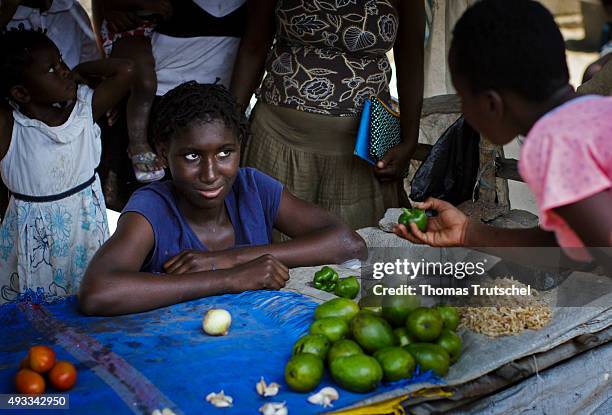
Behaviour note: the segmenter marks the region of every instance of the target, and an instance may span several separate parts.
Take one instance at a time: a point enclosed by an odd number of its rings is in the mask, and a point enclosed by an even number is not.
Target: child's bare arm
[[[284,286],[289,277],[287,268],[271,255],[265,255],[231,269],[203,272],[198,272],[182,275],[163,275],[140,272],[141,267],[155,243],[153,231],[148,221],[137,213],[128,212],[121,216],[115,233],[98,251],[89,265],[80,288],[79,301],[81,310],[87,315],[113,315],[140,312],[198,298],[225,293],[235,293],[247,290],[268,289],[278,289]]]
[[[106,114],[106,112],[120,102],[130,89],[134,75],[133,64],[131,60],[121,59],[106,59],[102,60],[87,62],[78,65],[73,71],[75,75],[87,79],[103,79],[95,89],[93,100],[93,112],[94,120],[97,120]]]

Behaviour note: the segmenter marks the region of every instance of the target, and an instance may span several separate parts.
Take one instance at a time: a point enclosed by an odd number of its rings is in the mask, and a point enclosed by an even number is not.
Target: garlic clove
[[[275,403],[267,403],[263,405],[259,408],[259,412],[260,412],[264,415],[288,415],[288,409],[285,402],[279,403]]]
[[[231,407],[233,403],[233,399],[230,395],[225,395],[223,389],[218,393],[211,393],[206,396],[206,401],[207,401],[216,407],[222,408],[225,407]]]
[[[152,411],[151,414],[152,415],[162,415],[161,411],[158,409],[156,409]]]
[[[335,388],[329,387],[324,387],[318,392],[308,398],[308,402],[316,405],[320,405],[326,408],[333,406],[332,402],[339,399],[339,394]]]
[[[172,410],[168,408],[164,408],[161,413],[163,415],[176,415]]]
[[[266,387],[267,386],[263,377],[261,377],[259,382],[256,384],[256,388],[257,392],[260,396],[264,396]]]
[[[280,385],[274,382],[267,385],[263,377],[261,377],[259,382],[256,385],[256,389],[259,395],[265,397],[272,397],[277,395],[280,389]]]
[[[336,400],[339,399],[339,394],[337,390],[335,388],[331,387],[325,387],[321,389],[320,393],[327,396],[332,400]]]
[[[322,396],[319,392],[308,397],[307,400],[312,404],[318,405],[322,405],[323,401],[323,394]]]
[[[274,382],[268,385],[265,391],[264,397],[272,397],[277,395],[279,391],[280,387],[280,385]]]

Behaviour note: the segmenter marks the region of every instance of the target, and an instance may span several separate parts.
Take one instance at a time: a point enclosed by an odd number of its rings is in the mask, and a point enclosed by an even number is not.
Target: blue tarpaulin
[[[313,311],[317,304],[304,296],[289,292],[260,291],[210,297],[139,314],[113,317],[84,317],[78,312],[76,299],[72,297],[55,304],[38,304],[24,301],[3,305],[0,310],[3,334],[0,340],[0,392],[15,393],[13,381],[19,362],[33,344],[45,344],[54,348],[59,359],[73,362],[79,371],[77,384],[69,393],[70,413],[102,415],[132,413],[149,415],[156,408],[169,408],[178,414],[258,414],[259,407],[267,402],[286,402],[290,414],[319,414],[324,410],[307,402],[308,394],[291,392],[284,381],[284,367],[290,356],[293,343],[306,332],[312,321]],[[370,394],[354,394],[336,387],[327,373],[319,387],[331,385],[340,390],[340,399],[334,403],[334,409],[349,406],[370,397],[419,381],[435,381],[429,374],[382,386]],[[202,329],[202,319],[205,312],[214,307],[227,309],[232,315],[233,320],[229,335],[220,337],[207,336]],[[262,376],[269,382],[281,384],[281,392],[275,398],[263,398],[256,394],[255,385]],[[232,408],[215,408],[204,400],[207,393],[222,391],[235,398]],[[44,412],[66,414],[65,410]],[[58,393],[48,388],[47,393]]]

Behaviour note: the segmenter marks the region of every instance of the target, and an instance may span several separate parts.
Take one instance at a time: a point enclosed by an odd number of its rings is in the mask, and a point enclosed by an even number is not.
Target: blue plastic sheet
[[[13,379],[20,361],[33,344],[51,345],[60,359],[74,362],[78,371],[78,383],[69,393],[71,414],[150,414],[153,409],[167,407],[179,414],[257,414],[260,406],[267,402],[286,402],[291,414],[319,414],[324,410],[307,402],[308,394],[291,392],[284,381],[284,367],[290,356],[293,343],[306,332],[312,321],[313,311],[317,304],[306,297],[294,293],[271,291],[260,291],[211,297],[143,313],[116,317],[85,317],[79,314],[75,297],[56,304],[14,303],[0,306],[0,320],[4,332],[0,340],[0,392],[14,393]],[[372,396],[416,382],[436,382],[430,373],[409,380],[382,386],[370,394],[350,393],[335,386],[327,374],[319,388],[330,385],[339,389],[341,398],[335,402],[334,409],[348,406]],[[229,335],[215,338],[204,334],[201,326],[204,313],[212,307],[224,308],[231,312],[233,320]],[[267,382],[281,383],[281,392],[275,398],[263,398],[256,394],[255,385],[263,375]],[[215,408],[204,400],[207,393],[222,391],[235,398],[232,408]],[[45,413],[67,414],[65,409]],[[18,411],[24,413],[40,414],[40,411]],[[48,393],[58,393],[49,388]]]

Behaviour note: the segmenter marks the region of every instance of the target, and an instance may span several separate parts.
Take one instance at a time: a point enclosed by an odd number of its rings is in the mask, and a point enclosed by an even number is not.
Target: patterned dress
[[[0,162],[0,169],[3,181],[13,194],[6,213],[0,226],[0,303],[12,300],[25,290],[42,288],[48,297],[76,294],[88,262],[109,235],[104,201],[95,169],[99,162],[101,153],[100,130],[93,120],[92,107],[93,90],[85,86],[80,86],[77,93],[77,101],[67,121],[59,126],[51,127],[38,120],[28,118],[17,111],[13,112],[14,119],[12,140],[7,154]],[[69,195],[58,200],[40,201],[47,199],[55,199],[65,191]]]
[[[360,114],[365,99],[372,95],[378,95],[385,100],[389,100],[389,83],[391,79],[391,67],[385,53],[392,49],[398,31],[398,15],[392,4],[385,0],[356,1],[352,0],[315,1],[303,0],[280,0],[276,7],[277,25],[276,43],[268,57],[266,66],[267,74],[261,89],[260,98],[263,102],[313,113],[340,116],[356,116]]]
[[[251,115],[252,136],[245,149],[245,165],[256,168],[280,181],[287,189],[300,198],[320,206],[340,217],[353,229],[376,226],[388,207],[397,207],[406,203],[407,199],[401,182],[382,183],[375,177],[372,166],[353,155],[359,119],[365,98],[375,95],[388,102],[390,98],[389,85],[391,77],[391,66],[385,53],[393,47],[399,29],[399,18],[397,10],[389,0],[278,0],[276,10],[276,41],[267,58],[266,69],[267,74],[258,93],[259,100]]]

